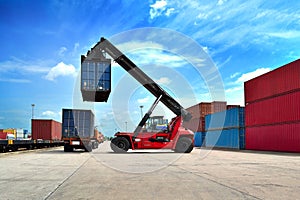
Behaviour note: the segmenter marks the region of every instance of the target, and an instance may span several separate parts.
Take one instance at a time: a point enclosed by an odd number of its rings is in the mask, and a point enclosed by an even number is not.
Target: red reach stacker
[[[194,142],[193,141],[194,136],[193,132],[181,126],[183,121],[189,121],[192,117],[190,113],[186,110],[172,97],[138,67],[125,55],[111,43],[103,37],[99,41],[86,55],[81,57],[82,70],[81,89],[84,102],[85,101],[103,102],[107,100],[110,91],[110,87],[103,87],[110,84],[103,79],[96,80],[98,85],[91,87],[90,83],[94,83],[95,81],[92,82],[87,79],[88,74],[95,73],[101,74],[100,68],[105,65],[107,66],[103,71],[102,69],[103,75],[98,77],[106,77],[104,75],[110,72],[110,64],[106,63],[110,60],[106,58],[106,54],[109,54],[113,60],[126,70],[129,74],[139,82],[151,93],[157,98],[140,122],[134,132],[117,132],[111,142],[111,147],[114,152],[125,152],[130,149],[134,150],[139,149],[170,149],[180,153],[189,153],[192,151]],[[149,132],[143,128],[147,121],[150,117],[152,112],[160,101],[176,115],[171,121],[166,128],[160,131]],[[91,90],[91,88],[96,88],[93,92],[95,98],[91,98],[91,93],[87,95]],[[101,59],[105,64],[101,65]],[[97,75],[92,75],[93,78],[98,76]],[[87,68],[91,70],[87,73]],[[90,91],[86,89],[90,87]]]

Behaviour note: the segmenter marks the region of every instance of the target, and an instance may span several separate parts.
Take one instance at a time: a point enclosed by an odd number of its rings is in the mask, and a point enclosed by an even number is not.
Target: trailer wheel
[[[92,152],[93,147],[92,143],[88,143],[90,144],[85,145],[85,151],[88,152]]]
[[[93,149],[97,149],[98,147],[98,142],[94,142],[92,145]]]
[[[193,149],[193,144],[192,139],[191,139],[187,137],[181,137],[177,142],[175,149],[175,152],[180,153],[190,153]]]
[[[112,138],[111,144],[111,146],[110,144],[112,150],[117,153],[124,153],[128,151],[130,144],[128,140],[126,138],[122,137],[117,137],[113,139]]]
[[[64,145],[64,152],[72,152],[73,150],[73,148],[72,147],[68,145]]]

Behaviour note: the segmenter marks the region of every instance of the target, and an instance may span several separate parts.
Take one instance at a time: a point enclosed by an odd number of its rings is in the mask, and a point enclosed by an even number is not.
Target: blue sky
[[[128,130],[133,130],[140,117],[140,105],[145,105],[144,113],[154,99],[150,94],[127,76],[123,69],[113,63],[113,74],[112,93],[110,99],[107,103],[82,103],[78,89],[78,72],[80,68],[80,55],[85,53],[103,36],[116,42],[118,47],[136,49],[126,53],[129,57],[173,95],[185,106],[189,106],[194,102],[217,100],[211,98],[205,80],[198,79],[189,63],[179,55],[163,50],[164,46],[158,43],[149,44],[147,38],[136,40],[129,35],[124,42],[118,44],[117,35],[131,30],[150,27],[162,28],[182,34],[196,42],[203,47],[203,51],[211,58],[221,77],[225,94],[225,100],[230,104],[243,104],[243,82],[299,58],[300,26],[300,2],[296,0],[286,1],[281,0],[275,1],[254,0],[250,1],[211,0],[195,1],[164,0],[158,1],[92,1],[58,1],[54,0],[44,1],[0,0],[1,15],[0,20],[1,47],[0,62],[0,89],[1,93],[0,106],[0,128],[25,128],[30,129],[31,103],[35,104],[35,118],[46,118],[61,121],[61,109],[73,107],[89,107],[94,108],[100,130],[106,135],[112,135],[116,130],[125,130],[125,121],[128,122]],[[180,90],[176,90],[180,79],[191,87],[194,95],[193,101]],[[130,85],[132,81],[133,91],[127,94],[129,100],[121,101],[119,96],[124,87],[123,81]],[[166,109],[161,106],[154,112],[172,116]],[[150,44],[150,48],[138,49],[139,45],[143,47]],[[182,84],[178,87],[183,90],[186,86]],[[174,72],[174,76],[169,74],[168,70]],[[158,69],[163,70],[157,74]]]

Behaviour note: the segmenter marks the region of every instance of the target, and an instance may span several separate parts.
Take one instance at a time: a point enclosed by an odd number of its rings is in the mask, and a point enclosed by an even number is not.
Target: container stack
[[[206,128],[205,146],[208,147],[227,148],[234,149],[245,149],[245,124],[244,117],[245,113],[243,107],[235,107],[228,110],[208,115],[205,118],[205,130]]]
[[[286,65],[249,81],[245,82],[245,106],[246,140],[246,149],[253,150],[284,151],[289,152],[300,152],[300,136],[299,132],[300,128],[300,59]]]
[[[183,123],[183,126],[193,131],[194,132],[204,132],[205,130],[205,115],[211,114],[216,112],[220,112],[221,111],[226,110],[226,102],[219,101],[216,101],[212,102],[202,102],[186,109],[186,110],[192,114],[192,118],[190,121],[186,122]]]
[[[22,128],[9,128],[7,129],[0,129],[0,139],[5,139],[22,140],[28,138],[28,130],[26,130]]]
[[[194,132],[194,142],[195,140],[194,146],[198,147],[202,146],[203,140],[205,136],[205,115],[226,110],[226,102],[220,101],[215,101],[213,102],[202,102],[186,109],[186,110],[192,114],[192,118],[189,122],[184,122],[183,125],[184,127],[189,129]]]

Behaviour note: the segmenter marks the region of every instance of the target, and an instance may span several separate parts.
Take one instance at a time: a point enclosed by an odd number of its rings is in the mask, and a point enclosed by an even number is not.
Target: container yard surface
[[[168,151],[144,151],[130,152],[126,154],[116,154],[111,152],[109,142],[105,142],[95,151],[91,153],[79,151],[67,153],[63,152],[63,148],[44,149],[35,151],[0,154],[0,189],[1,199],[198,199],[298,199],[300,194],[300,154],[278,153],[247,151],[226,151],[195,148],[191,154],[178,154]]]

